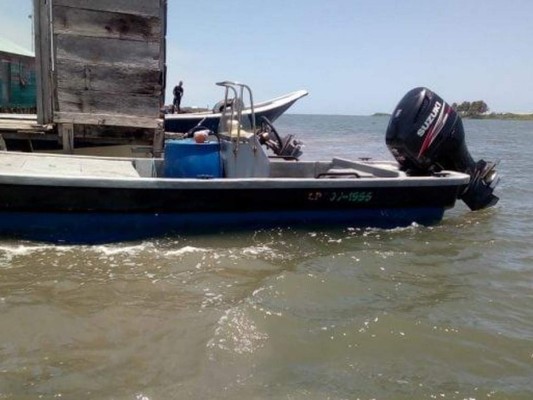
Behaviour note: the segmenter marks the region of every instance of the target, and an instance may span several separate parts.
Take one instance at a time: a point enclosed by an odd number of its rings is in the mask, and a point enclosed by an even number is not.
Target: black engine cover
[[[465,147],[465,137],[462,122],[459,116],[442,98],[430,90],[422,87],[413,89],[406,94],[393,112],[386,134],[386,144],[396,159],[404,169],[426,173],[436,169],[466,170],[469,164],[474,164]],[[463,165],[454,165],[459,161]]]
[[[389,149],[402,168],[409,174],[418,175],[429,174],[442,170],[452,170],[466,173],[471,176],[471,180],[460,196],[471,209],[480,209],[496,204],[498,198],[492,194],[493,190],[499,179],[495,170],[495,164],[481,160],[476,163],[472,158],[466,146],[464,129],[460,115],[439,96],[427,88],[420,87],[411,90],[405,95],[394,110],[386,132],[386,144]]]

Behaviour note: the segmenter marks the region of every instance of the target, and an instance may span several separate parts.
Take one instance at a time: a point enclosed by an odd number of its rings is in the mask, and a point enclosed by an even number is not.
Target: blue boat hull
[[[388,228],[409,225],[414,222],[426,225],[441,221],[444,210],[454,206],[460,186],[456,181],[449,184],[436,178],[441,186],[425,185],[404,187],[393,181],[386,185],[372,185],[372,181],[356,180],[357,187],[347,187],[348,183],[341,180],[311,180],[305,185],[297,187],[277,187],[268,181],[242,183],[223,180],[176,180],[149,186],[136,181],[125,181],[122,185],[112,186],[96,180],[89,186],[75,186],[67,183],[50,185],[12,184],[0,185],[0,236],[69,243],[93,243],[132,240],[172,233],[215,231],[306,225],[338,225],[358,227],[368,226]]]
[[[93,244],[145,239],[169,234],[230,231],[242,228],[253,229],[277,227],[321,226],[366,227],[391,228],[405,226],[415,223],[429,225],[439,222],[443,218],[444,208],[440,207],[418,208],[378,209],[355,209],[327,211],[287,211],[241,212],[136,213],[66,212],[0,212],[0,231],[2,236],[24,239],[69,244]]]

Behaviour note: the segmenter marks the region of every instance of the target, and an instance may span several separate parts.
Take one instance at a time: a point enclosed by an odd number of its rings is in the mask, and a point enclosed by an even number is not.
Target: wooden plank
[[[162,3],[166,3],[166,0],[54,0],[54,5],[71,7],[80,9],[95,10],[126,13],[137,15],[142,15],[159,17],[160,9]]]
[[[160,12],[160,19],[162,28],[162,32],[160,40],[159,68],[162,74],[161,77],[161,84],[162,86],[160,94],[160,104],[162,107],[165,103],[166,81],[167,72],[166,63],[166,58],[167,48],[166,44],[167,26],[167,1],[161,1]]]
[[[14,120],[0,120],[0,131],[12,131],[27,130],[25,131],[32,130],[40,131],[43,129],[42,126],[37,124],[36,121]]]
[[[120,13],[96,11],[54,5],[53,9],[54,21],[53,27],[56,34],[66,34],[96,37],[114,38],[141,41],[160,42],[162,34],[162,25],[159,17],[151,17]]]
[[[5,120],[19,120],[32,121],[35,123],[37,122],[37,118],[36,114],[24,114],[4,113],[0,113],[0,121]]]
[[[52,47],[50,29],[50,0],[34,0],[34,21],[36,64],[36,72],[37,94],[36,92],[38,122],[41,124],[53,123],[53,102],[52,63]]]
[[[42,8],[39,0],[33,0],[33,19],[34,25],[33,29],[35,33],[34,34],[35,51],[36,61],[36,105],[38,118],[42,123],[44,120],[44,105],[43,96],[42,55],[42,51],[41,47],[43,32],[41,32]]]
[[[61,140],[64,153],[68,154],[72,154],[74,150],[74,125],[71,123],[63,123],[58,125],[58,135]]]
[[[58,91],[58,111],[82,113],[111,114],[121,114],[142,117],[150,117],[155,118],[159,117],[160,109],[159,99],[152,96],[134,96],[132,95],[126,96],[119,94],[107,94],[103,95],[99,92],[83,91],[73,91],[65,90]]]
[[[96,38],[58,34],[54,36],[56,48],[56,59],[58,62],[62,60],[71,60],[85,63],[96,64],[123,64],[132,67],[151,69],[159,69],[159,58],[160,44],[152,42],[144,42],[124,40],[108,38]]]
[[[102,113],[98,114],[96,113],[90,114],[70,112],[56,112],[54,115],[54,120],[59,123],[71,123],[91,125],[101,125],[123,127],[134,127],[152,129],[156,129],[162,122],[162,120],[148,117],[136,117],[124,114],[108,114]]]
[[[42,131],[36,130],[32,130],[12,132],[5,132],[0,129],[1,134],[4,139],[13,140],[38,140],[56,142],[58,141],[58,137],[56,133],[50,134],[52,133],[45,133]]]
[[[152,145],[152,153],[156,157],[161,157],[163,153],[165,136],[164,127],[160,126],[154,130],[153,140]]]
[[[78,62],[62,60],[58,60],[57,65],[57,85],[58,91],[67,90],[73,90],[82,91],[84,90],[106,92],[105,93],[149,95],[159,98],[163,89],[161,84],[162,76],[161,71],[142,68],[134,68],[121,65],[110,65],[86,64]]]

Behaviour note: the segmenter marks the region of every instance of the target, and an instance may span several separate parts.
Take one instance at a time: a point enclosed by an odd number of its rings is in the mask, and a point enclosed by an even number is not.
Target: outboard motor
[[[452,170],[469,174],[471,179],[459,196],[468,206],[472,210],[478,210],[495,205],[499,199],[492,193],[500,178],[495,169],[496,163],[481,160],[474,162],[466,147],[463,125],[460,117],[455,110],[440,97],[429,89],[420,87],[409,91],[398,104],[391,117],[386,134],[386,143],[389,149],[402,168],[409,174],[418,175],[429,174],[443,170]]]

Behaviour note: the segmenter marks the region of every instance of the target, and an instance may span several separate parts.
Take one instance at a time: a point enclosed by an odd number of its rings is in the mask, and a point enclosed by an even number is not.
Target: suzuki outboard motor
[[[466,147],[463,125],[460,116],[439,96],[427,88],[415,88],[407,93],[397,106],[392,115],[386,134],[386,143],[389,149],[400,165],[408,174],[419,175],[429,174],[443,170],[452,170],[469,174],[471,179],[459,196],[473,211],[495,205],[499,199],[492,193],[499,180],[498,174],[495,169],[496,163],[481,161],[474,162]]]

